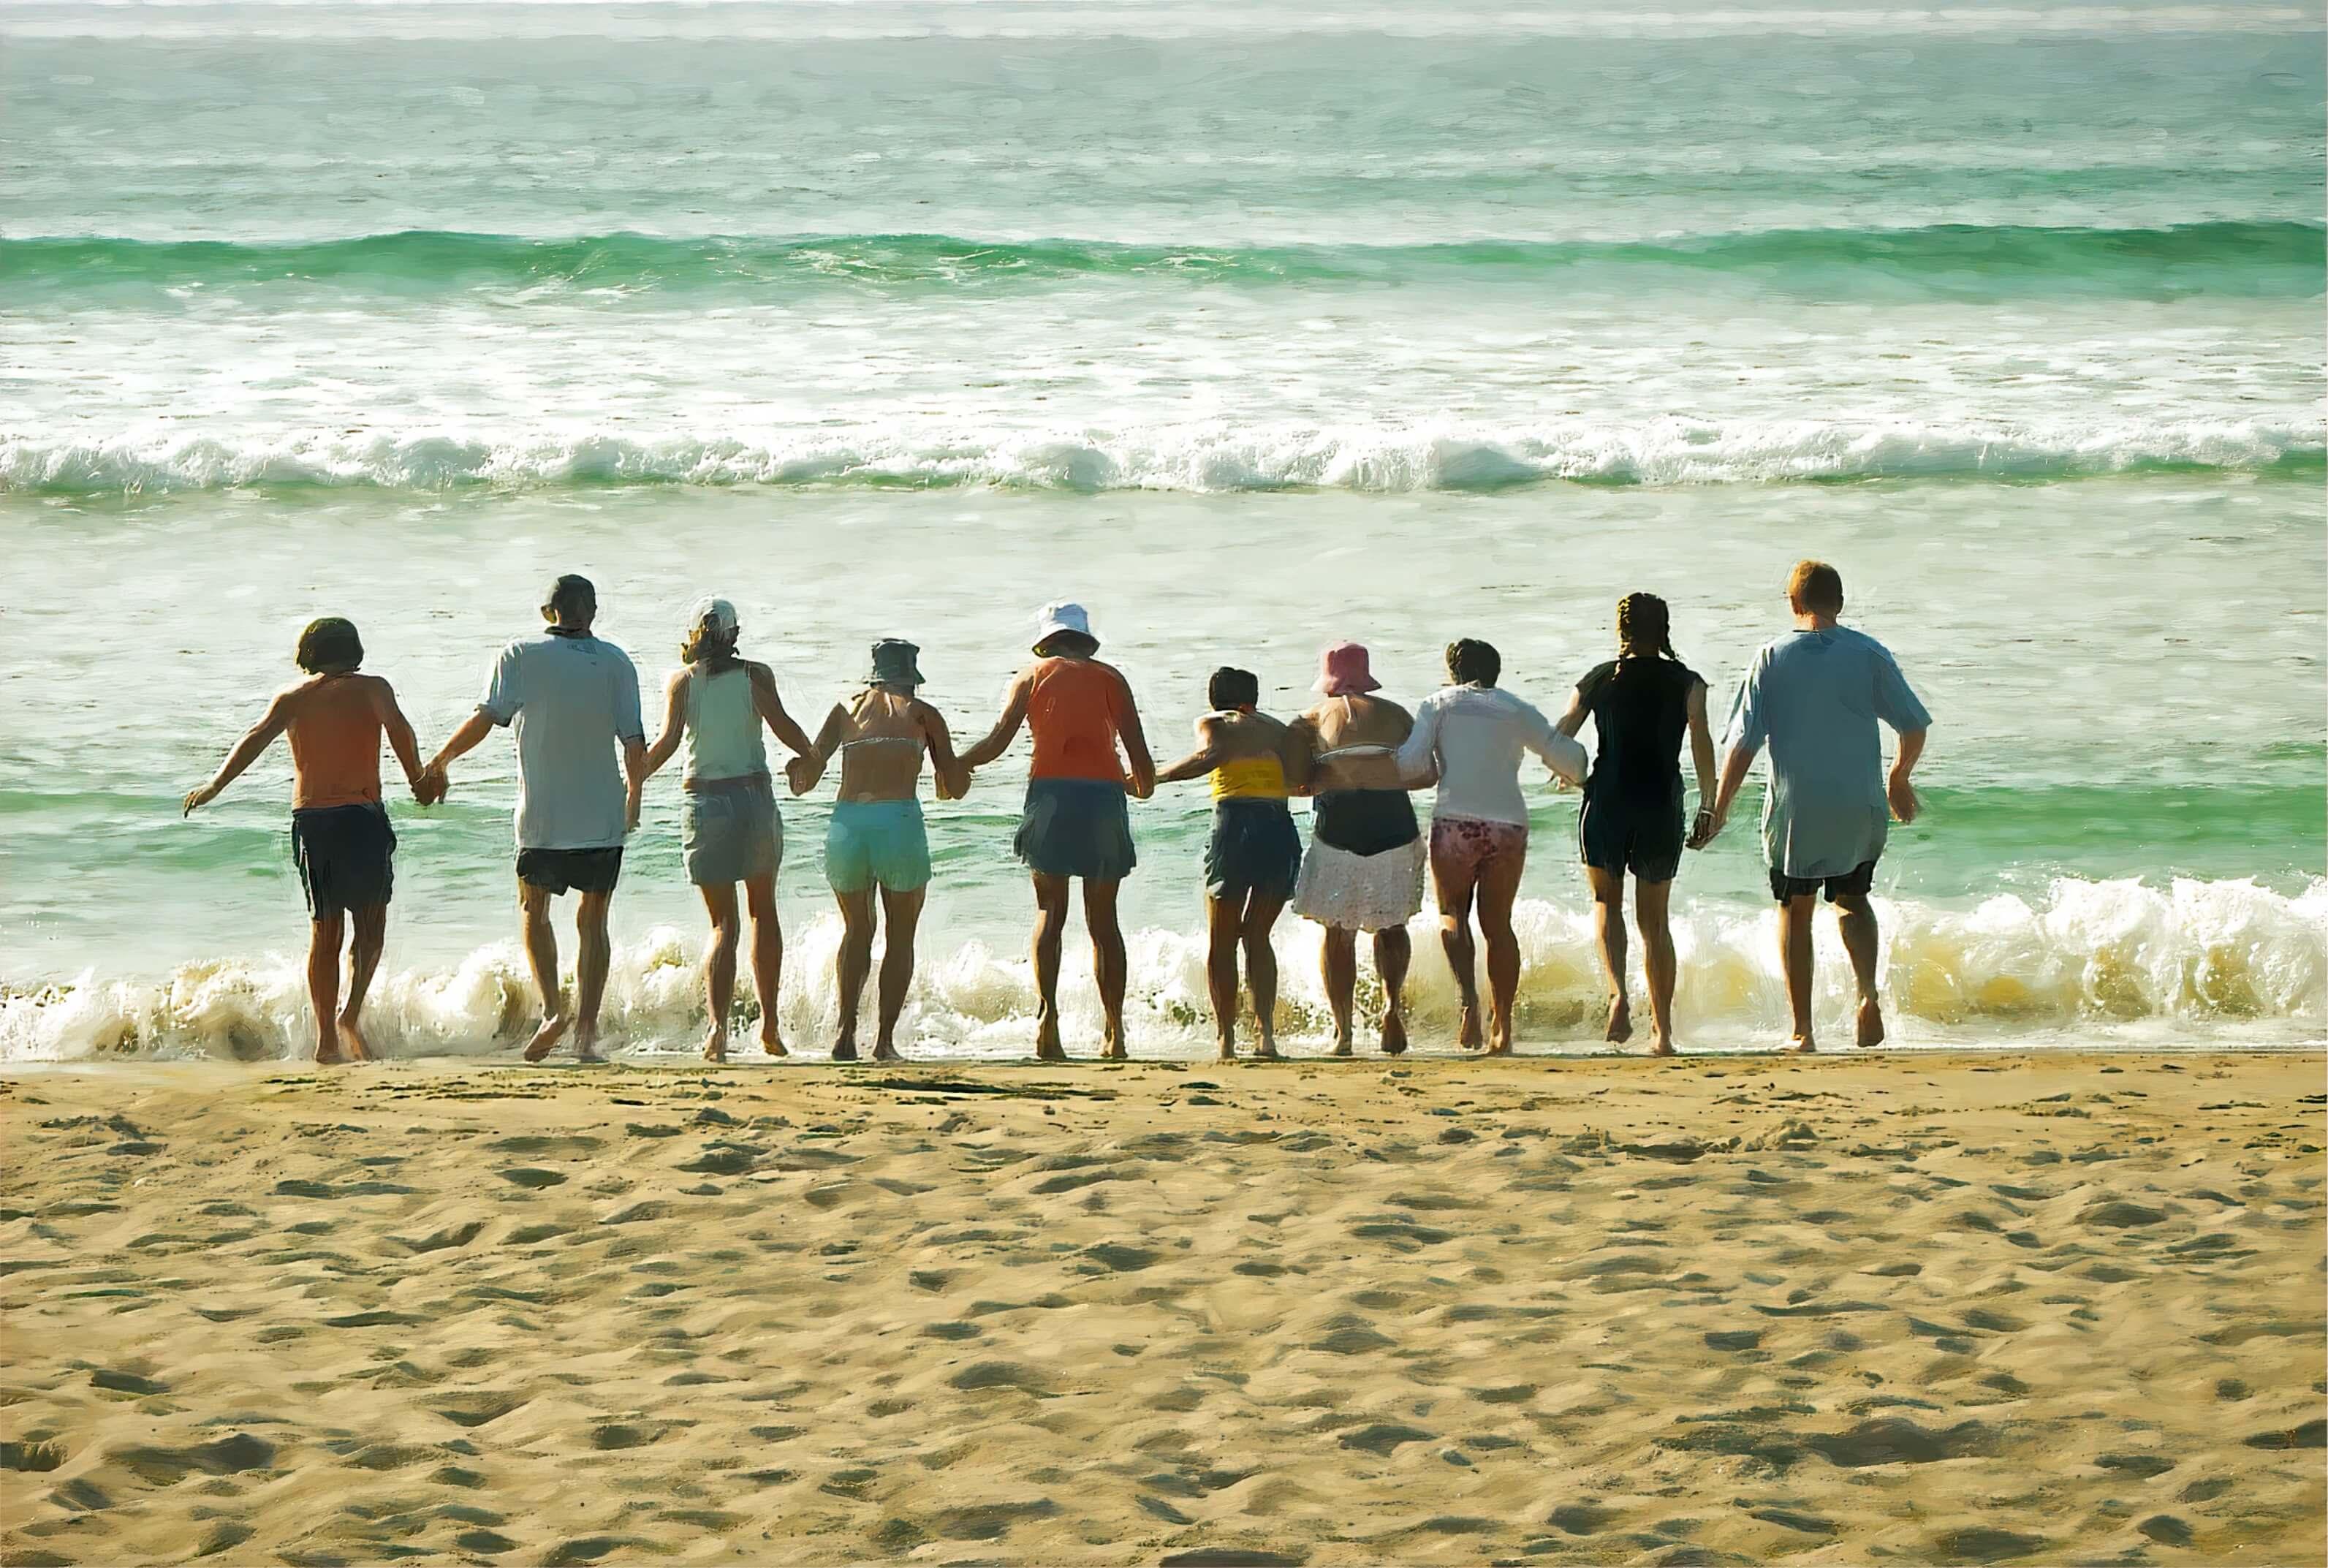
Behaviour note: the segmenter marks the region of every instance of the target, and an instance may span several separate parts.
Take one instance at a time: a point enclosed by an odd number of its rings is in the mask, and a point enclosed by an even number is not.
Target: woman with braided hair
[[[1669,892],[1685,842],[1694,849],[1710,836],[1708,807],[1713,798],[1715,757],[1706,711],[1707,683],[1679,661],[1671,645],[1668,606],[1657,596],[1638,591],[1620,599],[1616,615],[1619,658],[1595,667],[1580,682],[1558,728],[1572,737],[1590,716],[1596,728],[1597,752],[1585,784],[1579,842],[1594,903],[1598,944],[1611,997],[1605,1038],[1620,1045],[1631,1037],[1623,906],[1626,874],[1635,881],[1635,918],[1642,941],[1654,1030],[1652,1055],[1674,1055],[1671,1012],[1677,965],[1668,923]],[[1685,836],[1679,752],[1685,729],[1690,738],[1700,806],[1694,829]]]

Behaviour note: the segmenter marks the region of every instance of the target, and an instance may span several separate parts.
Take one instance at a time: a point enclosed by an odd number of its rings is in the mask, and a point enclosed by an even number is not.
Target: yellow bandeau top
[[[1288,789],[1281,760],[1273,754],[1226,761],[1211,774],[1212,799],[1287,799]]]

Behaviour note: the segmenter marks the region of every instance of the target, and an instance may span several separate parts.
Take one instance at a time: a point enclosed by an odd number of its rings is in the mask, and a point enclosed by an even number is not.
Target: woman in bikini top
[[[1410,795],[1395,761],[1397,746],[1412,728],[1412,718],[1396,704],[1373,696],[1332,696],[1303,718],[1315,742],[1310,786],[1315,797],[1312,835],[1319,843],[1366,858],[1413,841],[1421,834]]]

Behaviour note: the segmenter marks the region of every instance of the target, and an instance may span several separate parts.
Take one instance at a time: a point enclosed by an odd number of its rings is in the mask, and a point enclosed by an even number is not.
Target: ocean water
[[[958,734],[983,729],[1041,599],[1082,597],[1138,690],[1159,753],[1181,743],[1216,663],[1255,668],[1273,709],[1299,706],[1321,643],[1363,638],[1394,694],[1422,696],[1450,636],[1495,640],[1512,688],[1552,709],[1609,647],[1614,598],[1646,587],[1673,601],[1677,644],[1724,701],[1752,647],[1784,626],[1783,573],[1803,553],[1840,564],[1858,623],[1894,648],[1937,715],[1920,820],[1882,865],[1887,975],[1907,1042],[2268,1045],[2318,1038],[2328,992],[2328,811],[2323,811],[2323,19],[2318,5],[1413,10],[1343,5],[741,4],[0,5],[0,525],[11,549],[0,640],[0,1059],[288,1052],[300,1037],[299,919],[278,754],[192,822],[175,808],[282,681],[305,619],[347,613],[433,747],[557,570],[588,571],[652,693],[694,596],[725,592],[803,717],[851,690],[871,637],[909,634]],[[378,1035],[396,1053],[497,1049],[528,1007],[511,909],[508,746],[494,740],[464,765],[445,807],[394,807],[402,848]],[[1008,853],[1024,749],[931,817],[937,859],[914,1026],[924,1052],[1015,1054],[1028,1035],[1024,881]],[[1723,1049],[1765,1038],[1783,1013],[1748,805],[1678,888],[1685,1043]],[[676,782],[658,780],[617,905],[613,1022],[630,1050],[682,1049],[699,1033],[698,906],[678,867]],[[1169,789],[1135,811],[1134,1048],[1185,1054],[1203,1039],[1198,791]],[[1599,1005],[1568,795],[1539,784],[1524,915],[1529,1038],[1582,1045]],[[799,1044],[821,1045],[835,933],[817,860],[829,792],[787,806],[785,1023]],[[1279,933],[1295,1034],[1320,1032],[1311,927]],[[1427,941],[1414,983],[1426,1028],[1445,1021],[1452,988]],[[1093,1002],[1071,942],[1069,1025],[1089,1045]]]

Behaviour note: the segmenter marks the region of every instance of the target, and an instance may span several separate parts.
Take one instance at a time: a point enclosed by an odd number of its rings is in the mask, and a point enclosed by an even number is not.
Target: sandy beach
[[[420,1063],[350,1071],[148,1064],[1,1078],[0,1312],[5,1312],[0,1563],[354,1563],[420,1556],[495,1562],[1364,1563],[2317,1562],[2323,1535],[2323,1071],[2316,1055],[1892,1056],[1658,1064],[1610,1059],[981,1069],[521,1069]]]

